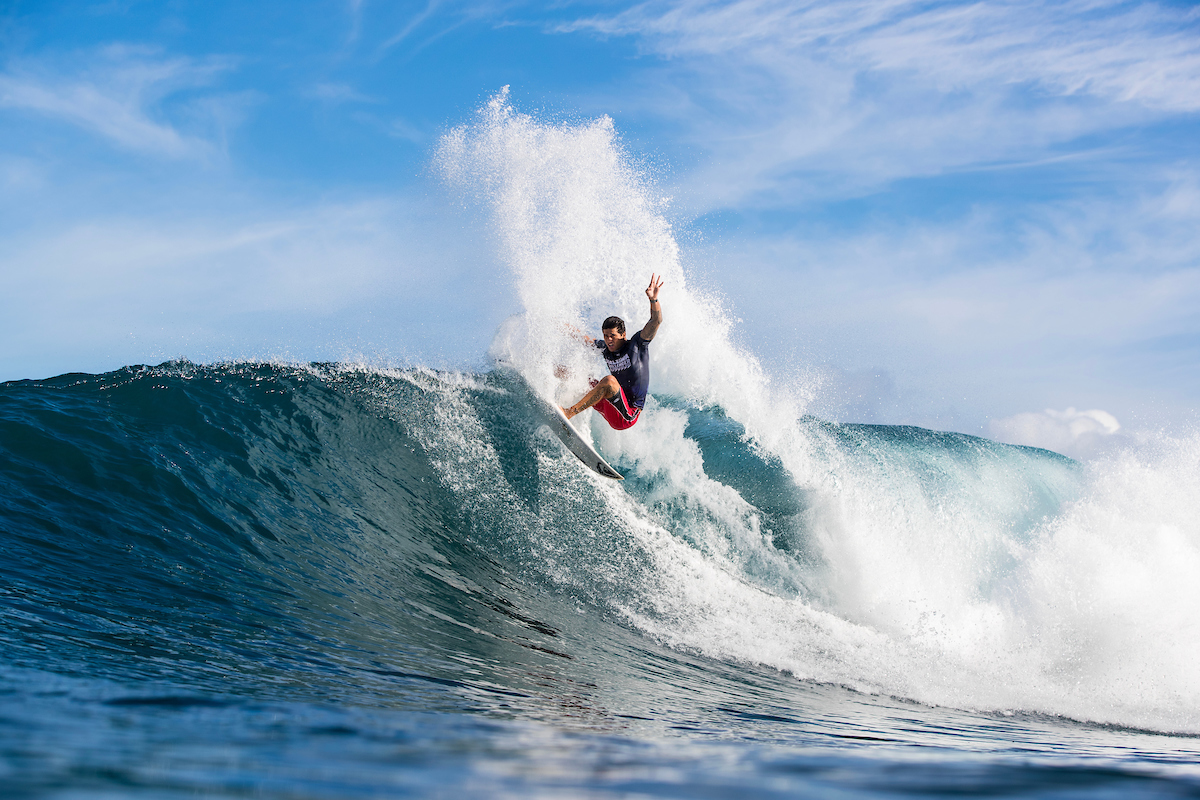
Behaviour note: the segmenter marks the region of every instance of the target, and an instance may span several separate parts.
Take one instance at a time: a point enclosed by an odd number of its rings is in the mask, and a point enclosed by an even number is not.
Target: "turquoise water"
[[[800,418],[789,443],[763,443],[719,407],[665,395],[655,398],[633,437],[596,443],[629,479],[620,485],[591,475],[536,421],[523,382],[503,369],[473,374],[328,365],[182,364],[0,384],[0,777],[7,797],[209,796],[860,797],[977,794],[1030,797],[1200,795],[1198,720],[1191,653],[1193,522],[1162,520],[1180,474],[1180,452],[1090,468],[1051,453],[914,428],[840,425]],[[1138,542],[1143,561],[1121,551],[1123,515],[1155,524]],[[1182,635],[1137,659],[1142,634],[1168,624]],[[1160,563],[1165,566],[1148,588],[1138,569]]]

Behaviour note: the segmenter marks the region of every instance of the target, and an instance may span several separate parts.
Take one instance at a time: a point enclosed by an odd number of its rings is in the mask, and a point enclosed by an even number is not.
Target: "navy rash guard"
[[[623,346],[615,352],[608,351],[603,340],[594,340],[597,348],[601,350],[610,371],[615,377],[624,391],[626,399],[631,405],[640,409],[644,406],[648,390],[650,373],[648,348],[650,343],[642,339],[640,330],[629,338]]]

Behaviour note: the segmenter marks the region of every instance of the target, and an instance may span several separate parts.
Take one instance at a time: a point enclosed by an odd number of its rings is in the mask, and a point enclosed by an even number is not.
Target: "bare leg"
[[[575,404],[562,410],[565,416],[569,419],[593,406],[602,400],[617,396],[619,392],[619,385],[615,377],[610,375],[599,382]]]

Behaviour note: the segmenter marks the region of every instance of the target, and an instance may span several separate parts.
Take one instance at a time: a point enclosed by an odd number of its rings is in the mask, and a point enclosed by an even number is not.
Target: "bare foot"
[[[560,409],[563,413],[565,417],[569,420],[575,415],[570,409],[564,407],[560,407]]]

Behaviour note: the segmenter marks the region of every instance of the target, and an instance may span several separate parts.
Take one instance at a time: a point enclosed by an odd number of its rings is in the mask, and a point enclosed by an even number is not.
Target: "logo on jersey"
[[[615,373],[616,372],[628,369],[631,367],[631,362],[630,355],[627,353],[618,358],[608,360],[608,364],[611,372]]]

